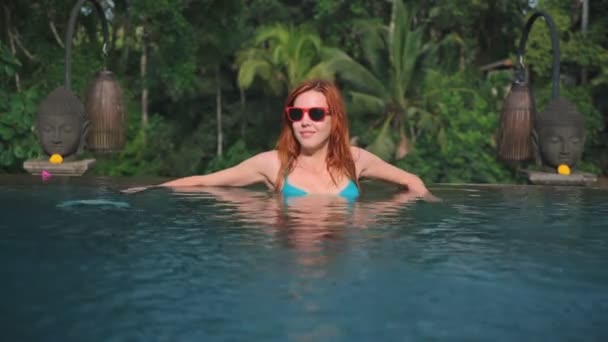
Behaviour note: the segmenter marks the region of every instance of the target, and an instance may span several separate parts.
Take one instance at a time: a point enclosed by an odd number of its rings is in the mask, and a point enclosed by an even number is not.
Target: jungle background
[[[587,137],[583,161],[578,168],[601,175],[608,174],[608,134],[605,124],[608,113],[608,1],[589,0],[588,20],[583,20],[583,0],[372,0],[100,0],[110,25],[110,52],[104,57],[100,22],[90,3],[86,2],[81,10],[73,41],[72,89],[82,98],[97,72],[105,67],[114,73],[123,90],[127,119],[127,143],[120,152],[96,157],[97,163],[90,173],[111,176],[150,176],[175,177],[209,172],[235,164],[263,150],[272,149],[278,135],[284,99],[290,87],[309,77],[333,78],[346,98],[353,143],[375,152],[392,163],[420,175],[425,182],[518,183],[518,174],[497,158],[496,137],[501,107],[512,80],[512,70],[502,68],[488,69],[483,67],[498,61],[514,60],[523,27],[533,8],[546,10],[554,19],[559,30],[561,49],[561,93],[575,103],[586,118]],[[63,84],[65,65],[65,35],[73,0],[1,0],[0,19],[0,173],[23,173],[23,161],[43,156],[33,129],[38,104],[56,87]],[[538,110],[542,110],[551,97],[551,50],[548,27],[538,20],[529,36],[526,55]]]

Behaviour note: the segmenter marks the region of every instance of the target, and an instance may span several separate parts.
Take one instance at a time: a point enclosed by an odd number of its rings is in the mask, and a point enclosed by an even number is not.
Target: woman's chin
[[[323,143],[303,140],[305,141],[300,142],[301,151],[306,152],[314,152],[319,150],[323,148]]]

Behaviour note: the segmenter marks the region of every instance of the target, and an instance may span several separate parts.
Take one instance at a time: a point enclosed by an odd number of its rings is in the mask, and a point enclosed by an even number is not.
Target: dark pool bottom
[[[0,336],[3,341],[467,341],[607,341],[608,334],[608,191],[573,188],[522,187],[438,187],[433,191],[445,200],[437,204],[413,202],[406,195],[369,191],[356,203],[346,203],[334,198],[309,198],[287,203],[265,193],[240,189],[178,192],[158,190],[127,196],[117,193],[110,182],[92,185],[56,184],[0,185],[1,218],[0,223]]]

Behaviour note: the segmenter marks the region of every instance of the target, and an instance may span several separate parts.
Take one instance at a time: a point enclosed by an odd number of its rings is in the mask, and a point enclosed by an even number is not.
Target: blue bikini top
[[[283,196],[288,197],[292,197],[303,196],[307,195],[307,192],[290,184],[287,177],[285,177],[284,186],[283,184],[282,192]],[[355,198],[359,196],[359,191],[355,183],[350,179],[346,187],[337,195],[347,198],[351,198],[349,199]]]

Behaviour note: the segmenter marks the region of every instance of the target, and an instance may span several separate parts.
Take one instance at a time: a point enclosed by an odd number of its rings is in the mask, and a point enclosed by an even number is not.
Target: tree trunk
[[[146,77],[147,69],[147,60],[148,56],[146,36],[146,31],[144,26],[142,36],[142,52],[140,60],[140,69],[142,84],[142,93],[141,97],[142,115],[142,128],[146,128],[149,120],[148,115],[148,89]]]
[[[407,115],[408,101],[404,100],[405,101],[399,101],[394,104],[394,108],[392,111],[394,114],[393,118],[394,130],[398,132],[399,136],[397,144],[394,150],[394,158],[397,160],[404,158],[411,150],[413,144],[407,136],[405,132],[406,128],[405,126],[408,119]],[[413,136],[410,131],[410,137],[414,137]],[[411,128],[413,126],[407,125]]]
[[[7,5],[4,5],[5,19],[7,37],[9,42],[10,50],[11,48],[12,55],[16,57],[15,38],[12,32],[11,31],[11,23],[10,18],[11,20],[9,9]],[[15,83],[17,92],[20,92],[21,90],[19,73],[16,70],[14,75],[15,79]]]
[[[53,20],[54,14],[55,16],[55,10],[51,10],[47,12],[48,23],[54,38],[57,43],[61,48],[65,48],[64,44],[62,40],[57,31],[56,25],[55,24]]]
[[[246,100],[245,93],[244,89],[240,88],[240,97],[241,113],[240,134],[242,139],[245,139],[246,128],[247,120],[247,114],[245,109],[246,107]]]
[[[411,148],[410,143],[405,133],[404,122],[403,117],[404,113],[400,115],[396,115],[399,117],[398,127],[399,131],[399,141],[395,150],[395,159],[399,160],[405,157],[410,152]]]
[[[582,17],[581,28],[583,35],[585,35],[587,31],[589,14],[589,0],[582,0]],[[586,66],[583,66],[581,70],[581,83],[585,86],[588,82],[588,71]]]
[[[216,73],[216,109],[217,131],[217,156],[222,158],[223,152],[223,144],[222,121],[222,95],[221,91],[220,70],[217,66]]]
[[[122,26],[123,42],[119,63],[118,70],[123,73],[127,73],[127,68],[129,57],[130,50],[134,39],[133,36],[134,33],[132,27],[130,16],[127,14],[123,16]]]

